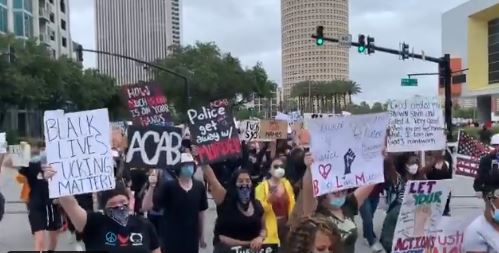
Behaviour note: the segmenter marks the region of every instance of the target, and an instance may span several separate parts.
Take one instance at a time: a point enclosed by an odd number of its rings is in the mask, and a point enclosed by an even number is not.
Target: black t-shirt
[[[205,185],[201,182],[194,179],[192,187],[188,192],[181,188],[178,180],[174,180],[162,184],[156,193],[158,196],[154,198],[155,206],[159,208],[163,208],[164,230],[161,235],[166,253],[167,252],[197,253],[199,249],[198,245],[200,224],[199,223],[199,212],[207,210],[208,206]]]
[[[19,173],[26,177],[28,184],[30,188],[29,199],[28,205],[30,209],[45,208],[46,205],[51,203],[51,200],[49,198],[49,192],[48,183],[43,177],[43,172],[41,168],[41,162],[35,163],[30,162],[28,167],[22,167],[19,171]]]
[[[87,223],[83,232],[83,238],[85,245],[87,251],[104,251],[110,253],[150,253],[154,250],[160,247],[157,234],[152,224],[145,219],[139,216],[130,216],[127,227],[125,228],[103,214],[91,212],[87,214]]]
[[[219,235],[223,235],[237,240],[246,241],[251,241],[259,235],[262,229],[262,219],[264,211],[262,206],[259,201],[255,200],[253,202],[254,212],[252,216],[246,216],[239,210],[235,201],[231,201],[229,197],[226,197],[222,204],[217,207],[218,215],[215,226],[214,237],[214,244],[219,243]]]

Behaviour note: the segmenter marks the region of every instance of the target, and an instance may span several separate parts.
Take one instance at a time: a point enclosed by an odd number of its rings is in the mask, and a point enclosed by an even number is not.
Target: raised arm
[[[218,205],[222,204],[225,198],[227,192],[225,188],[222,185],[217,178],[210,165],[204,165],[203,168],[204,175],[210,187],[211,193],[213,197],[216,204]]]
[[[316,198],[314,198],[313,193],[311,167],[313,160],[311,153],[307,152],[305,155],[305,160],[306,170],[302,180],[302,190],[300,194],[303,194],[303,216],[308,216],[313,214],[317,204]]]

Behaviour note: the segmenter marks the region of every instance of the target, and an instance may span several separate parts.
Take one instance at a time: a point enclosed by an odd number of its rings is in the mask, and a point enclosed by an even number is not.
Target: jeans
[[[375,196],[377,197],[368,197],[360,208],[360,214],[362,218],[363,224],[363,235],[364,237],[368,242],[371,247],[376,241],[376,236],[374,232],[374,227],[373,222],[374,214],[377,208],[380,199],[379,196]]]

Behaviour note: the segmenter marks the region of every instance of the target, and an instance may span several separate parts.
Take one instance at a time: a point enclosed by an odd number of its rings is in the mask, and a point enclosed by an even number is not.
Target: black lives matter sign
[[[144,83],[142,84],[126,85],[122,87],[122,96],[127,103],[127,107],[133,119],[134,124],[142,126],[155,125],[171,125],[171,120],[170,111],[167,102],[167,98],[165,97],[161,88],[157,83]]]
[[[96,192],[115,188],[114,168],[111,151],[109,119],[107,109],[97,109],[99,110],[85,111],[65,114],[62,110],[48,111],[44,112],[44,131],[48,164],[52,166],[57,172],[49,183],[50,198]]]
[[[177,164],[180,162],[181,152],[182,131],[180,128],[165,126],[150,125],[146,127],[136,126],[130,126],[128,129],[128,142],[129,146],[126,158],[126,163],[129,167],[140,168],[159,168],[163,169],[168,168]]]
[[[207,164],[222,161],[233,157],[237,157],[241,155],[241,146],[237,129],[236,129],[232,114],[229,109],[227,100],[220,100],[211,103],[207,106],[203,106],[198,109],[189,109],[187,113],[189,121],[189,127],[193,144],[197,145],[198,156],[201,164]]]

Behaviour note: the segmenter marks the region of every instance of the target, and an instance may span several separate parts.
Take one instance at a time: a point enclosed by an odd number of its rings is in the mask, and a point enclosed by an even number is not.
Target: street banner
[[[481,142],[468,134],[464,131],[460,130],[458,134],[458,145],[456,157],[456,167],[455,174],[458,175],[474,178],[477,175],[481,158],[486,155],[493,150],[493,148]]]
[[[312,172],[314,196],[318,196],[331,192],[384,182],[383,163],[382,151],[384,147],[387,126],[389,121],[388,114],[384,113],[359,115],[345,117],[337,117],[307,120],[308,129],[311,135],[311,145],[310,149],[314,157],[314,162],[312,166]]]
[[[131,85],[126,85],[122,86],[122,95],[132,116],[134,124],[139,126],[158,125],[172,125],[169,107],[167,103],[167,99],[159,85],[155,83],[150,82],[148,83],[143,83]]]
[[[266,141],[282,139],[287,139],[288,128],[288,124],[286,121],[280,120],[260,120],[260,124],[259,135],[258,140],[262,141]]]
[[[8,148],[8,153],[12,162],[12,166],[17,168],[24,167],[28,167],[31,157],[31,149],[30,145],[26,142],[22,142],[18,145],[9,145]]]
[[[388,152],[404,152],[419,151],[442,150],[446,149],[446,137],[444,131],[444,117],[438,98],[434,97],[415,97],[410,99],[395,101],[391,101],[388,105],[388,109],[390,116],[390,134],[388,138],[387,149]]]
[[[170,168],[180,162],[182,137],[182,129],[175,127],[150,125],[146,127],[136,126],[130,126],[128,130],[128,141],[129,145],[127,154],[126,155],[126,165],[132,168],[158,168],[165,169]]]
[[[7,153],[7,147],[6,134],[7,133],[4,132],[0,133],[0,154],[4,154]]]
[[[259,124],[260,124],[258,120],[245,120],[241,122],[240,121],[239,127],[240,125],[240,140],[248,142],[248,141],[257,139],[258,138],[259,130]]]
[[[65,114],[63,110],[45,111],[44,116],[44,132],[46,147],[47,161],[57,172],[53,178],[49,182],[49,194],[51,198],[97,192],[115,188],[115,182],[112,153],[111,152],[111,139],[110,126],[107,109],[97,109],[99,110],[84,111]]]
[[[226,160],[226,159],[241,156],[241,146],[238,131],[235,126],[232,114],[229,109],[228,103],[223,100],[219,100],[211,103],[198,109],[189,109],[187,113],[189,121],[189,127],[191,135],[192,144],[197,146],[197,151],[201,164],[208,164]]]
[[[437,236],[439,231],[441,230],[440,223],[445,207],[449,191],[446,180],[422,180],[420,181],[407,181],[402,204],[398,218],[394,234],[394,238],[392,246],[392,253],[420,252],[435,245],[431,238]]]

